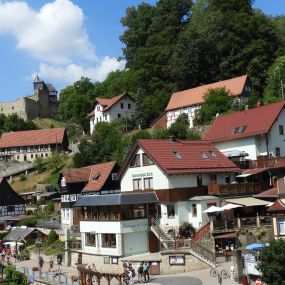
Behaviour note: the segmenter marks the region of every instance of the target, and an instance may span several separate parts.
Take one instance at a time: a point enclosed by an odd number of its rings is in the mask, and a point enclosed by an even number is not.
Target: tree
[[[272,285],[285,285],[285,273],[284,269],[285,259],[285,241],[281,239],[279,240],[275,240],[271,241],[269,246],[264,248],[260,252],[260,262],[258,266],[258,269],[262,274],[261,278],[264,283]]]
[[[55,231],[56,230],[52,229],[51,230],[48,235],[48,241],[47,239],[48,244],[52,244],[56,241],[57,241],[59,236],[58,235]]]
[[[185,114],[181,114],[177,119],[170,127],[168,130],[169,137],[170,136],[174,136],[179,139],[186,139],[189,127],[189,125],[188,116]]]
[[[201,107],[196,116],[194,120],[194,124],[209,124],[212,120],[215,115],[224,113],[228,112],[231,108],[232,106],[233,100],[228,91],[224,88],[219,88],[215,89],[209,89],[207,93],[205,94],[204,98],[205,102]]]
[[[54,151],[50,157],[46,159],[46,165],[47,169],[56,170],[58,170],[61,166],[63,160],[61,155],[60,155],[58,151]]]
[[[285,54],[285,16],[279,16],[274,19],[274,23],[277,31],[277,34],[279,42],[279,47],[277,53],[280,56]]]
[[[47,204],[46,209],[49,214],[53,213],[54,211],[54,205],[52,201],[49,201]]]
[[[34,162],[34,166],[38,173],[41,173],[45,171],[46,169],[46,164],[43,158],[38,157]]]
[[[268,72],[267,83],[266,90],[265,88],[264,100],[263,100],[265,104],[276,102],[282,100],[284,100],[285,92],[285,56],[279,56],[275,61],[271,67]]]
[[[187,222],[184,222],[179,228],[179,233],[182,237],[187,239],[192,237],[193,235],[196,231],[192,224]]]
[[[8,265],[5,270],[5,275],[4,282],[2,283],[6,283],[6,282],[12,285],[28,285],[28,280],[24,273],[21,272],[16,270],[12,265]]]

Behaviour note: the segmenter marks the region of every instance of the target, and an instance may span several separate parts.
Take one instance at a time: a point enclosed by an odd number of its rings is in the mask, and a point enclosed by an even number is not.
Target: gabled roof
[[[119,101],[126,96],[127,96],[133,100],[126,91],[125,93],[121,94],[110,99],[106,98],[95,98],[94,102],[94,106],[98,103],[103,106],[103,111],[106,111],[110,109]],[[94,115],[94,111],[93,111],[87,115],[89,116],[87,117],[92,117]]]
[[[218,116],[203,138],[212,142],[218,142],[232,140],[252,136],[259,134],[265,134],[269,132],[273,124],[278,117],[280,113],[284,107],[285,101],[279,102],[251,109],[233,113]],[[243,127],[246,127],[242,133],[238,130]],[[235,133],[234,134],[234,129],[237,129]]]
[[[285,212],[285,206],[284,201],[282,201],[279,199],[278,199],[269,207],[268,207],[267,211],[270,212]]]
[[[61,144],[63,141],[65,133],[65,128],[53,128],[49,129],[33,130],[25,131],[11,132],[7,133],[3,133],[0,140],[0,148],[5,148],[25,146],[45,145],[52,144]]]
[[[245,84],[247,80],[247,74],[242,76],[238,77],[201,86],[194,88],[174,93],[173,93],[167,106],[166,111],[172,110],[194,105],[199,105],[204,103],[204,97],[209,89],[223,88],[223,87],[230,91],[230,96],[240,96],[244,90]]]
[[[264,191],[258,194],[254,195],[254,197],[260,198],[264,197],[262,198],[278,197],[278,189],[276,188],[271,188],[269,189]]]
[[[138,140],[130,152],[121,169],[118,175],[120,177],[128,166],[135,153],[138,148],[141,148],[166,175],[189,173],[206,173],[229,172],[239,172],[241,171],[232,161],[227,158],[209,142],[203,141],[179,141],[173,142],[170,140]],[[206,158],[202,158],[206,156]]]
[[[88,166],[86,167],[69,169],[65,169],[62,171],[62,175],[64,176],[66,183],[74,183],[87,182],[89,178],[91,169],[92,166]]]
[[[83,188],[82,192],[95,191],[100,191],[104,185],[111,173],[116,164],[115,160],[110,162],[94,165],[91,167],[87,185]]]

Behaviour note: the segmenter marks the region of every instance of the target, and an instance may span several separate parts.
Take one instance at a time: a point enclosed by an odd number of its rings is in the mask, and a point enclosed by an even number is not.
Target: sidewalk
[[[210,277],[210,268],[206,269],[190,272],[176,274],[162,275],[155,275],[151,276],[150,280],[149,285],[187,285],[185,284],[194,285],[207,285],[211,284],[212,285],[219,284],[217,277]],[[35,266],[38,266],[37,261],[32,260],[23,261],[12,264],[18,268],[27,267],[31,268]],[[76,269],[71,267],[66,267],[62,266],[62,273],[67,275],[69,279],[73,275],[77,275],[78,273]],[[220,264],[217,268],[219,272],[224,269],[230,273],[230,269],[232,262]],[[222,284],[225,285],[234,285],[238,284],[229,278],[227,279],[223,279]],[[48,271],[49,266],[47,260],[43,267],[43,271]],[[118,285],[118,280],[113,279],[110,285]],[[103,285],[108,285],[107,281],[103,278],[100,284]],[[137,275],[135,279],[136,280],[135,284],[139,284],[137,280]],[[56,270],[56,264],[54,268]]]

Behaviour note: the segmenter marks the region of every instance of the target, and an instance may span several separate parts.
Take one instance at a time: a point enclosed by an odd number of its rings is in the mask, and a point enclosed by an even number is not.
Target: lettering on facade
[[[137,178],[148,177],[152,177],[153,175],[153,173],[151,172],[144,172],[146,173],[142,173],[132,174],[132,178]]]
[[[121,226],[121,230],[122,228],[124,232],[133,231],[137,231],[146,230],[148,225],[148,221],[136,221],[138,222],[128,223],[122,223]]]

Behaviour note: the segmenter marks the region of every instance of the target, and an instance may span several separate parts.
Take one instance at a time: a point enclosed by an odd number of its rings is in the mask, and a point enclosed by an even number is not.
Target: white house
[[[175,122],[179,115],[187,113],[190,127],[193,127],[193,123],[195,116],[197,112],[201,107],[204,102],[204,97],[209,89],[224,88],[230,92],[230,96],[233,96],[237,102],[246,103],[250,90],[250,83],[247,75],[242,76],[201,86],[194,88],[174,93],[172,95],[166,109],[167,115],[167,128],[171,126],[171,124]]]
[[[92,134],[94,130],[95,125],[99,122],[107,122],[109,123],[116,119],[121,118],[133,118],[135,111],[135,103],[133,99],[126,93],[121,94],[110,99],[104,98],[96,98],[94,104],[94,109],[88,116],[90,120],[90,133]]]
[[[234,113],[218,116],[215,120],[213,124],[205,135],[203,139],[210,141],[222,152],[228,155],[233,152],[240,153],[244,153],[248,154],[247,159],[254,160],[261,156],[265,156],[269,158],[274,157],[285,157],[285,112],[284,108],[285,102],[281,101],[276,103]]]
[[[221,153],[211,144],[201,141],[156,140],[139,140],[129,154],[118,174],[121,180],[121,189],[122,193],[138,192],[155,192],[159,201],[156,217],[158,223],[167,231],[176,229],[185,222],[193,223],[198,228],[206,221],[201,218],[197,219],[197,211],[192,209],[196,204],[189,200],[191,197],[208,195],[208,184],[228,184],[233,181],[236,173],[241,171],[238,167]]]

